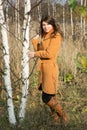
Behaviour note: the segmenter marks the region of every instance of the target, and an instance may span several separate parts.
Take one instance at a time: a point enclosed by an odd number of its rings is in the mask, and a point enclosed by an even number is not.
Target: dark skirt
[[[49,94],[42,92],[42,99],[44,103],[48,103],[53,96],[55,96],[55,94]]]

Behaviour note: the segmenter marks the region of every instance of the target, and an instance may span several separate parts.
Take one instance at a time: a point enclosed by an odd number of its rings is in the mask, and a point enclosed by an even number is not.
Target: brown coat
[[[43,91],[48,94],[56,94],[58,86],[57,87],[58,83],[58,66],[56,62],[56,60],[58,53],[60,49],[61,41],[62,43],[62,38],[60,34],[58,33],[57,32],[56,36],[52,37],[51,35],[52,31],[51,31],[42,38],[39,51],[38,50],[38,39],[33,39],[32,41],[34,48],[35,52],[35,56],[40,58],[38,67],[39,69],[40,74],[39,77],[39,82],[42,82],[42,91]]]

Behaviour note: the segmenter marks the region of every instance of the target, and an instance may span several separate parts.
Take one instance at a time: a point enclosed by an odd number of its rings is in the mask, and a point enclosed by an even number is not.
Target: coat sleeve
[[[50,44],[46,50],[37,51],[35,52],[35,56],[41,58],[51,58],[55,57],[58,53],[59,52],[62,41],[62,38],[60,34],[57,35],[51,39]]]
[[[34,50],[35,51],[37,51],[37,47],[39,40],[40,39],[33,39],[32,42]]]

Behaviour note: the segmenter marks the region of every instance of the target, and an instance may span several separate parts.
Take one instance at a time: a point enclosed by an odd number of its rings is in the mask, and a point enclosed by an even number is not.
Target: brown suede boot
[[[51,112],[53,117],[54,117],[54,121],[59,122],[60,122],[60,117],[56,111],[52,108],[50,107]]]
[[[57,113],[61,118],[64,124],[67,125],[69,121],[68,115],[65,113],[62,107],[57,101],[55,97],[52,97],[48,103],[46,104],[57,112]]]

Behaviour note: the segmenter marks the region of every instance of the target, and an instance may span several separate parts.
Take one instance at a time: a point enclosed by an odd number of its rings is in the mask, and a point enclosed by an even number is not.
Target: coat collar
[[[43,37],[43,40],[45,40],[51,37],[51,35],[54,30],[52,28],[52,31],[51,29],[49,33],[45,33]]]

